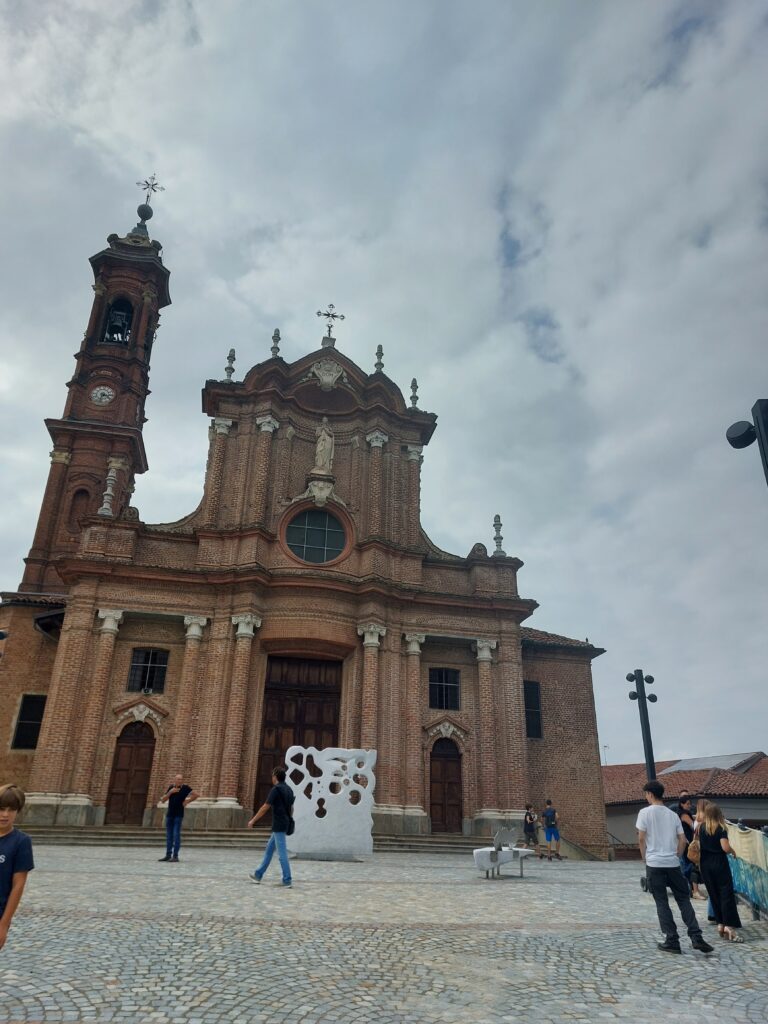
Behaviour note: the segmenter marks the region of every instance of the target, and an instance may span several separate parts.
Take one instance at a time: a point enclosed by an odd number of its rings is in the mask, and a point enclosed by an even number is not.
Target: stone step
[[[165,830],[161,828],[145,828],[137,826],[67,827],[25,826],[21,826],[32,838],[35,843],[44,845],[160,846],[165,842]],[[465,853],[486,842],[482,838],[453,834],[421,836],[374,834],[374,850],[382,852]],[[183,841],[185,846],[203,848],[262,848],[266,843],[269,833],[267,829],[199,831],[189,829],[185,832]]]

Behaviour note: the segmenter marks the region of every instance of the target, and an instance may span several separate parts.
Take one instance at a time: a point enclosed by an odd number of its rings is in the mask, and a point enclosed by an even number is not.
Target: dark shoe
[[[171,860],[171,856],[167,855],[166,856],[159,858],[159,862],[167,862]]]
[[[714,947],[705,941],[702,936],[697,939],[692,941],[692,946],[694,950],[697,950],[703,953],[708,953],[712,952]]]
[[[662,951],[679,954],[681,953],[681,948],[679,942],[679,940],[675,939],[666,938],[663,943],[657,943],[657,948]]]
[[[178,863],[179,862],[179,858],[176,856],[170,858],[170,862],[174,863]]]
[[[716,918],[713,916],[708,916],[707,919],[708,923],[712,924],[716,924]]]

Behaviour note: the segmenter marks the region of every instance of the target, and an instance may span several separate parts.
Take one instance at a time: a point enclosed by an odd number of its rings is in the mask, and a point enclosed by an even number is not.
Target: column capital
[[[423,445],[406,445],[407,453],[407,459],[410,461],[415,461],[419,462],[423,461],[422,453],[423,449]]]
[[[234,421],[230,419],[220,418],[218,417],[213,419],[212,425],[216,434],[228,435]]]
[[[270,414],[269,414],[256,417],[256,424],[259,426],[260,432],[272,433],[279,428],[280,424],[278,420]]]
[[[202,631],[208,621],[207,617],[190,615],[191,616],[184,616],[183,622],[186,629],[186,640],[200,640],[202,637]]]
[[[365,438],[372,448],[382,448],[389,440],[389,436],[378,428],[366,434]]]
[[[252,613],[241,613],[231,617],[232,624],[237,626],[236,638],[246,637],[252,639],[254,635],[254,631],[260,627],[262,621],[261,618]]]
[[[108,469],[120,470],[127,471],[129,468],[129,462],[127,458],[120,456],[110,456],[107,461]]]
[[[426,641],[426,634],[408,633],[403,635],[407,645],[407,653],[419,655],[421,654],[421,645]]]
[[[496,649],[497,645],[497,641],[493,640],[477,639],[473,642],[472,647],[476,654],[477,661],[492,662],[492,651]]]
[[[50,457],[51,463],[59,463],[69,465],[72,457],[70,452],[59,450],[54,448],[50,453]]]
[[[358,635],[363,636],[363,647],[373,647],[378,648],[380,645],[380,638],[386,635],[387,630],[383,625],[372,623],[365,623],[357,627],[357,631]]]
[[[104,620],[103,624],[100,628],[100,632],[105,633],[117,634],[119,626],[123,619],[124,614],[124,610],[108,609],[99,609],[97,612],[97,617]]]

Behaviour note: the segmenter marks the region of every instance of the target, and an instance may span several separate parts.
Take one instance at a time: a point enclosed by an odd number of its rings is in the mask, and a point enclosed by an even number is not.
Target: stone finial
[[[279,355],[279,349],[281,338],[280,331],[276,327],[273,333],[272,338],[271,354],[273,358],[277,358]]]
[[[382,371],[384,366],[383,361],[383,348],[381,344],[376,348],[376,357],[375,368],[376,372]]]
[[[232,383],[232,379],[234,371],[234,365],[236,357],[235,348],[230,348],[227,358],[227,366],[225,369],[225,383]]]
[[[416,378],[413,378],[411,382],[411,396],[410,398],[411,406],[414,410],[418,408],[418,383]]]
[[[495,557],[506,557],[506,553],[502,547],[503,537],[501,533],[501,529],[502,525],[500,515],[496,514],[493,521],[494,529],[495,533],[494,540],[496,548],[492,555]]]

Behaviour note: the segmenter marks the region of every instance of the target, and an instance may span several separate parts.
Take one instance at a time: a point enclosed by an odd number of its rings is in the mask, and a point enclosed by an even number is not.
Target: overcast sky
[[[60,415],[92,299],[89,257],[136,223],[137,180],[154,171],[168,190],[157,199],[151,234],[163,242],[172,298],[154,349],[145,434],[151,472],[137,480],[135,501],[145,522],[171,521],[194,509],[201,493],[208,439],[199,391],[206,378],[223,376],[227,350],[237,348],[236,379],[268,355],[276,325],[289,361],[317,348],[322,329],[314,311],[332,301],[348,318],[337,331],[338,348],[372,373],[376,346],[383,344],[385,371],[407,392],[417,376],[422,407],[440,416],[423,465],[423,523],[437,545],[463,555],[479,540],[492,547],[492,516],[502,515],[505,550],[523,559],[519,589],[541,605],[527,624],[591,641],[608,649],[593,665],[600,735],[610,762],[643,760],[637,711],[624,676],[637,666],[655,675],[659,702],[650,710],[658,758],[768,749],[767,669],[768,493],[756,446],[736,453],[725,442],[725,429],[768,393],[765,344],[768,337],[768,13],[764,2],[543,2],[424,0],[124,1],[0,0],[0,97],[3,263],[0,279],[1,589],[16,589],[39,509],[51,445],[42,418]]]

